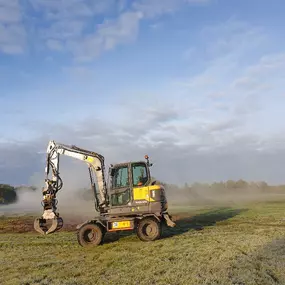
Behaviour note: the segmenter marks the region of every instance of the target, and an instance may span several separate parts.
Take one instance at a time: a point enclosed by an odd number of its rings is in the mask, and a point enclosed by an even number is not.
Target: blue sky
[[[285,156],[283,135],[285,128],[283,107],[285,103],[284,79],[285,73],[284,22],[284,1],[174,0],[97,0],[0,0],[0,103],[2,107],[0,147],[0,182],[15,183],[29,183],[31,176],[45,168],[42,153],[50,138],[69,144],[77,144],[103,153],[108,161],[115,162],[128,159],[138,159],[147,151],[157,163],[156,175],[171,182],[213,181],[231,179],[266,180],[273,183],[285,182],[279,166]],[[165,165],[171,162],[179,163],[172,169]],[[15,168],[19,174],[15,177]]]

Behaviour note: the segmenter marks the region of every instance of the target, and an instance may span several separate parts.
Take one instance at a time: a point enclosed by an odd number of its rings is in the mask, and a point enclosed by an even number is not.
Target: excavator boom
[[[100,154],[77,147],[73,145],[71,146],[54,142],[56,141],[50,141],[47,148],[47,155],[45,171],[46,176],[45,181],[45,186],[42,190],[43,197],[42,204],[44,210],[41,218],[34,219],[34,227],[36,231],[42,234],[47,234],[52,233],[63,227],[63,221],[58,212],[57,211],[57,202],[56,195],[58,191],[62,189],[63,185],[63,182],[59,174],[59,165],[60,155],[66,155],[80,160],[87,163],[89,171],[91,184],[94,194],[96,211],[100,212],[104,212],[104,210],[108,205],[109,201],[108,200],[106,183],[104,175],[105,175],[104,157]],[[48,229],[47,221],[52,221],[51,225]],[[95,179],[99,188],[96,187]],[[51,178],[49,176],[51,171]]]

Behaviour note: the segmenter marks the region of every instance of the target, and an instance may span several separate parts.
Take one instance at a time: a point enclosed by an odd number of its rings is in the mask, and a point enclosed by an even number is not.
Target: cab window
[[[126,166],[122,167],[121,167],[114,170],[114,175],[112,179],[112,188],[120,188],[127,187],[129,186],[129,182],[128,167]]]
[[[142,186],[146,184],[148,180],[148,174],[147,169],[145,164],[133,164],[132,167],[132,174],[133,182],[132,180],[133,186]]]
[[[111,198],[112,206],[119,206],[128,204],[128,201],[129,203],[131,197],[130,194],[130,189],[127,189],[127,190],[121,193],[117,193],[112,195]]]

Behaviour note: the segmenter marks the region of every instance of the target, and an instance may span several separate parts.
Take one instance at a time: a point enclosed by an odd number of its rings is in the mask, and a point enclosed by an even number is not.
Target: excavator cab
[[[110,188],[111,190],[116,189],[121,187],[144,186],[148,184],[149,181],[150,183],[151,178],[149,169],[148,164],[142,161],[138,161],[140,162],[133,162],[122,164],[118,164],[110,168],[110,175],[111,179],[110,184]]]
[[[111,201],[108,213],[115,215],[139,215],[149,213],[161,213],[166,211],[168,207],[164,188],[162,185],[158,185],[152,179],[150,171],[151,164],[149,163],[148,156],[145,155],[146,161],[140,161],[124,163],[111,166],[110,171],[109,191],[111,199]]]
[[[119,206],[129,205],[133,202],[134,194],[134,189],[140,187],[144,187],[150,184],[151,178],[149,167],[147,163],[143,161],[136,162],[131,162],[113,165],[111,166],[110,171],[109,191],[111,196],[111,203],[110,207],[115,206]],[[120,200],[122,202],[117,202]]]

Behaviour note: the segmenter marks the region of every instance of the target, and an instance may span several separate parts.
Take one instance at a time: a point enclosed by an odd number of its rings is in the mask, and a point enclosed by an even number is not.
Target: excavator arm
[[[42,190],[43,199],[42,200],[43,212],[42,216],[34,220],[34,227],[36,231],[42,234],[47,234],[52,233],[60,229],[63,225],[63,221],[58,212],[57,211],[57,201],[56,196],[63,186],[63,182],[59,174],[60,155],[64,155],[75,158],[84,162],[87,163],[89,171],[91,186],[94,193],[95,207],[96,211],[101,213],[104,212],[109,203],[108,199],[106,181],[104,176],[105,174],[104,157],[100,154],[77,147],[73,145],[71,146],[54,142],[56,141],[50,141],[47,148],[47,153],[45,173],[46,174],[45,181],[45,186]],[[51,221],[51,225],[48,229],[47,221]],[[97,181],[98,188],[95,186]]]

